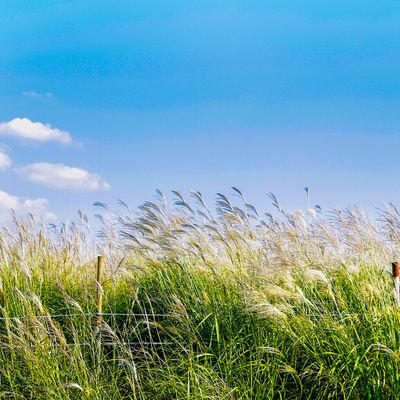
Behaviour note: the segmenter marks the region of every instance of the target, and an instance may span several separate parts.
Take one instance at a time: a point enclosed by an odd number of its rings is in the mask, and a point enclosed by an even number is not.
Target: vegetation
[[[101,228],[96,241],[88,226],[87,218],[80,213],[79,222],[47,227],[31,218],[2,227],[0,243],[0,398],[11,399],[357,399],[397,399],[400,394],[400,314],[394,300],[392,278],[386,271],[397,254],[400,237],[400,215],[393,204],[379,211],[379,219],[374,224],[360,209],[331,210],[323,214],[319,207],[287,214],[272,194],[274,213],[261,215],[234,187],[233,200],[218,193],[216,211],[211,213],[199,192],[192,193],[190,202],[176,191],[171,207],[160,191],[156,202],[147,202],[133,214],[122,201],[114,211],[101,203],[98,218]],[[103,321],[99,331],[93,324],[96,309],[95,261],[98,251],[106,257]]]

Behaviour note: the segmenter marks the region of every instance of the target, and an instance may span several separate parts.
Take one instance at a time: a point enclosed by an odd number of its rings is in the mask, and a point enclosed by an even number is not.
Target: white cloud
[[[92,191],[101,190],[106,190],[110,189],[110,185],[102,179],[99,175],[91,173],[89,171],[79,168],[66,166],[62,164],[43,163],[34,163],[17,169],[19,174],[29,181],[39,183],[51,187],[67,189],[66,188],[81,190]]]
[[[11,214],[11,210],[15,210],[16,214],[20,216],[29,212],[36,217],[42,217],[46,220],[56,220],[57,218],[53,213],[49,212],[47,208],[48,204],[48,200],[44,198],[38,198],[34,199],[24,198],[8,194],[8,193],[0,190],[0,222],[5,222],[10,219]]]
[[[0,171],[8,169],[12,165],[12,161],[11,159],[4,151],[0,150]]]
[[[71,136],[68,132],[60,130],[48,124],[44,124],[40,122],[34,122],[27,118],[16,118],[6,122],[0,122],[0,135],[9,136],[41,142],[50,141],[56,141],[64,144],[68,144],[72,142]]]
[[[36,98],[43,99],[50,99],[54,98],[54,95],[52,93],[48,92],[38,92],[31,90],[27,91],[23,91],[22,94],[26,97]]]

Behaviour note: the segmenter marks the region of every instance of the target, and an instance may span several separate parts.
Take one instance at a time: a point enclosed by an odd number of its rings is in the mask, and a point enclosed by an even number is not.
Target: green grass
[[[383,212],[379,228],[358,211],[344,210],[325,220],[320,216],[303,217],[304,223],[296,222],[293,216],[270,217],[264,224],[219,198],[218,219],[199,222],[187,206],[182,206],[188,213],[147,203],[135,223],[119,213],[111,216],[101,246],[106,254],[104,293],[104,312],[130,315],[105,315],[100,336],[96,331],[92,314],[96,311],[95,252],[85,227],[74,227],[53,233],[30,222],[17,222],[13,232],[4,227],[0,245],[0,398],[9,399],[359,399],[396,399],[400,397],[400,312],[394,303],[392,278],[385,270],[396,251],[396,240],[389,246],[384,239],[385,232],[393,236],[397,228],[395,211]]]

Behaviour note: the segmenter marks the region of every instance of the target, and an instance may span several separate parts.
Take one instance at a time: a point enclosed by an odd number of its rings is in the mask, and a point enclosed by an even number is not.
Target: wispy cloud
[[[12,161],[11,159],[4,151],[0,150],[0,171],[5,170],[11,167],[12,163]]]
[[[70,133],[40,122],[34,122],[27,118],[16,118],[6,122],[0,122],[0,135],[14,137],[39,142],[54,141],[59,142],[64,144],[68,144],[72,142],[72,139]]]
[[[69,188],[77,190],[89,191],[106,190],[110,189],[110,185],[99,176],[99,175],[91,173],[89,171],[75,167],[66,166],[62,164],[55,164],[42,162],[31,164],[18,168],[17,172],[28,181],[35,182],[50,187],[65,189]]]
[[[45,99],[50,99],[54,98],[54,95],[52,93],[48,92],[39,92],[32,90],[27,90],[29,91],[24,91],[22,92],[23,96],[32,98]]]
[[[10,219],[12,209],[19,215],[27,214],[28,212],[37,217],[42,217],[48,220],[56,220],[57,218],[54,214],[48,211],[48,200],[44,198],[38,198],[34,199],[26,198],[15,196],[3,191],[0,191],[0,222],[4,222]]]

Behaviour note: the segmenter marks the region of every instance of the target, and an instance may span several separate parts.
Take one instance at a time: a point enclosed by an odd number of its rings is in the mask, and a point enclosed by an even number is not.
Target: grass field
[[[75,223],[47,227],[32,219],[15,220],[12,226],[2,228],[0,239],[0,398],[9,399],[377,399],[396,399],[400,397],[400,312],[395,304],[392,278],[388,272],[391,262],[397,258],[400,240],[400,216],[393,204],[380,212],[375,223],[357,208],[322,212],[318,208],[288,213],[282,210],[278,200],[271,194],[274,213],[261,215],[235,188],[231,200],[219,193],[215,210],[209,210],[199,192],[192,193],[189,200],[174,191],[169,204],[162,194],[133,212],[122,202],[113,209],[98,203],[100,231],[95,238],[84,215]],[[94,323],[96,304],[95,266],[97,253],[104,254],[103,320],[99,333]]]

